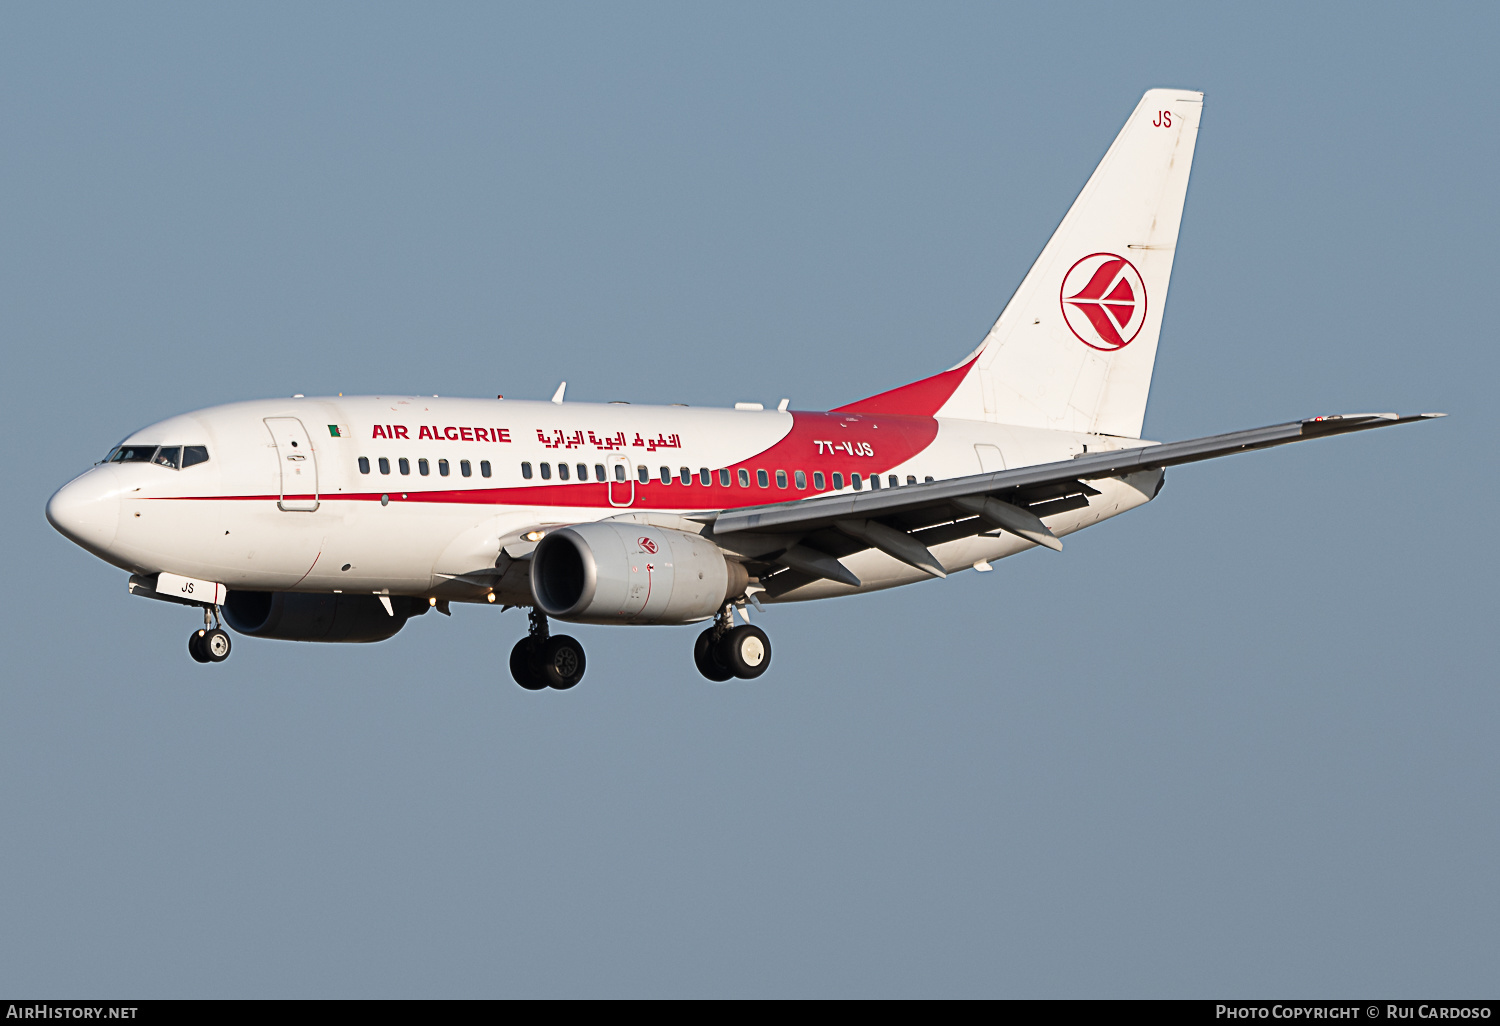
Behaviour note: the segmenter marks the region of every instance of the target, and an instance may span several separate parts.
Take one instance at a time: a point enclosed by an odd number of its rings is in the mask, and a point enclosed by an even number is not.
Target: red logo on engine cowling
[[[640,537],[637,542],[641,549],[650,554],[655,554],[657,551],[657,544],[648,537]]]
[[[1060,292],[1060,304],[1069,329],[1086,345],[1104,351],[1118,350],[1129,344],[1139,333],[1146,317],[1147,299],[1143,278],[1133,264],[1125,258],[1111,253],[1095,253],[1078,260],[1064,277]]]

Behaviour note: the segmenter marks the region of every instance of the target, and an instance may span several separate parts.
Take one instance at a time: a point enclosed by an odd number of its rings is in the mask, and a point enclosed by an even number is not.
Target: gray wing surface
[[[1326,416],[1200,438],[1082,455],[1073,459],[890,489],[830,495],[800,501],[725,511],[694,517],[709,524],[707,533],[725,547],[768,565],[767,590],[773,597],[820,577],[858,586],[858,579],[837,561],[840,557],[873,547],[938,577],[942,571],[926,546],[999,529],[1052,548],[1062,547],[1040,518],[1086,506],[1089,496],[1099,492],[1087,483],[1305,440],[1436,418],[1444,414],[1401,415],[1382,413]]]

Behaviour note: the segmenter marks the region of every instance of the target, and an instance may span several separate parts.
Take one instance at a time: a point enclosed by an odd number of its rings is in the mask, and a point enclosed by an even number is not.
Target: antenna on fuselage
[[[566,380],[562,381],[550,401],[555,404],[562,404],[567,383]]]

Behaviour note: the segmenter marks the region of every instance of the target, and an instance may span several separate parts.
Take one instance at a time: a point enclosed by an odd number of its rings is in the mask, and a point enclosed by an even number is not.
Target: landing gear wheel
[[[547,683],[533,668],[534,640],[528,635],[519,640],[512,650],[510,657],[510,670],[515,681],[522,688],[531,691],[538,691],[547,688]]]
[[[221,662],[228,658],[231,650],[231,641],[228,633],[221,629],[215,628],[203,633],[199,643],[200,650],[206,655],[208,661],[215,662]]]
[[[210,657],[204,650],[202,646],[202,638],[207,632],[201,629],[192,632],[188,640],[188,651],[191,657],[198,663],[206,663],[210,662]]]
[[[734,673],[720,664],[714,654],[714,628],[711,627],[699,634],[694,644],[693,657],[698,670],[708,680],[718,683],[725,682],[733,677]]]
[[[586,661],[583,648],[574,638],[564,635],[557,635],[549,638],[539,646],[536,662],[540,677],[554,690],[567,690],[576,685],[584,676]]]
[[[753,625],[746,624],[731,629],[723,635],[714,653],[718,662],[730,669],[734,676],[743,679],[754,679],[764,673],[769,665],[771,654],[770,642],[765,632]]]

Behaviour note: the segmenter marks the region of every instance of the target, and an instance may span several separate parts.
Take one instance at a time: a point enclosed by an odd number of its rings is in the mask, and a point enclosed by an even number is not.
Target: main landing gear
[[[195,661],[200,663],[221,662],[227,659],[232,648],[229,634],[219,626],[217,608],[204,606],[204,627],[193,632],[188,639],[188,652]]]
[[[723,682],[735,677],[742,679],[754,679],[764,673],[769,666],[771,654],[769,638],[763,630],[750,624],[733,626],[731,607],[726,605],[710,627],[700,634],[694,645],[694,661],[700,673],[710,681]]]
[[[530,626],[528,636],[520,640],[510,654],[510,670],[517,684],[527,690],[537,691],[547,688],[566,690],[576,685],[583,677],[586,665],[584,650],[577,640],[567,635],[549,636],[546,615],[533,606],[529,614]]]

